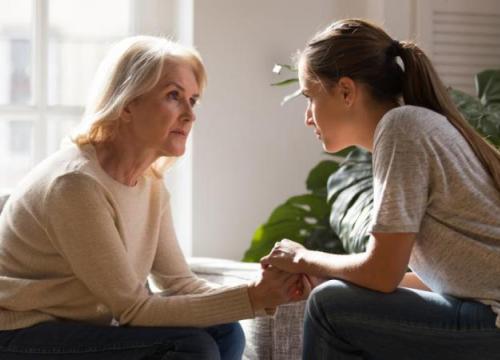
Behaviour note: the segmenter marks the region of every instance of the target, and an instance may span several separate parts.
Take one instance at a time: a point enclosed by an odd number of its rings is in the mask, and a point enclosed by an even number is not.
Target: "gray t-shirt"
[[[374,190],[374,207],[372,232],[405,232],[418,233],[412,252],[409,266],[433,291],[458,297],[474,299],[490,305],[497,314],[497,327],[500,327],[500,194],[493,181],[465,139],[445,117],[428,109],[414,106],[401,106],[386,113],[377,126],[374,137],[373,160]]]

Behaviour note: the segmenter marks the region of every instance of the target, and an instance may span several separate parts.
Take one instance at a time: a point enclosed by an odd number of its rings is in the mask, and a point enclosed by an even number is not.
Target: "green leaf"
[[[291,100],[301,95],[301,89],[297,89],[296,91],[284,97],[281,103],[279,104],[282,106]]]
[[[355,150],[358,148],[354,146],[350,146],[350,147],[344,149],[332,154],[333,153],[327,153],[329,154],[336,157],[340,157],[347,158],[347,156],[353,152],[353,150]]]
[[[295,207],[300,208],[306,211],[304,214],[303,219],[312,217],[316,219],[320,220],[329,213],[329,207],[324,196],[320,196],[315,194],[306,194],[292,197],[285,203]]]
[[[369,182],[368,186],[360,190],[350,207],[346,211],[341,223],[341,227],[344,232],[339,236],[342,241],[343,246],[348,253],[357,253],[365,251],[367,242],[369,237],[369,227],[371,223],[371,215],[373,207],[373,193],[372,182]]]
[[[339,166],[337,162],[329,160],[323,160],[311,170],[308,177],[306,181],[306,188],[314,193],[321,194],[326,197],[326,189],[327,183],[329,176],[337,170]]]
[[[337,235],[333,232],[326,220],[323,225],[316,227],[310,236],[305,240],[304,245],[306,248],[331,253],[341,254],[345,254],[345,251]]]
[[[498,148],[500,148],[500,105],[490,101],[490,96],[494,99],[497,94],[491,91],[495,88],[493,85],[489,85],[483,77],[483,86],[488,87],[490,92],[488,92],[484,89],[481,89],[486,106],[478,99],[456,89],[450,90],[450,95],[453,101],[466,120],[488,141]]]
[[[500,105],[500,69],[492,69],[483,71],[477,74],[475,79],[478,97],[483,105],[487,107],[495,105]]]
[[[250,247],[245,254],[243,260],[253,262],[259,261],[261,257],[269,253],[276,242],[285,238],[293,240],[303,244],[307,244],[306,240],[313,234],[317,235],[316,229],[325,228],[329,227],[325,221],[329,213],[329,208],[325,196],[321,196],[314,194],[305,194],[292,197],[275,209],[266,223],[260,226],[254,234]],[[337,245],[337,248],[342,245]]]
[[[282,69],[284,68],[291,72],[296,73],[297,73],[298,69],[288,64],[275,64],[273,68],[273,72],[277,74],[280,74]]]
[[[304,239],[312,230],[310,225],[308,229],[304,229],[303,224],[292,220],[284,222],[272,224],[265,224],[260,226],[255,232],[249,249],[244,253],[243,261],[248,262],[259,262],[262,257],[269,253],[276,242],[286,238],[296,241],[300,243],[304,243]],[[307,232],[302,232],[303,229]]]
[[[271,86],[284,86],[299,82],[297,78],[290,78],[276,83],[272,83]]]
[[[331,211],[329,219],[332,230],[337,234],[342,243],[343,247],[347,253],[358,252],[364,251],[369,237],[368,228],[371,222],[371,213],[373,198],[373,182],[371,156],[369,152],[359,149],[354,149],[347,157],[336,172],[332,174],[328,180],[328,191],[327,198],[331,206]]]

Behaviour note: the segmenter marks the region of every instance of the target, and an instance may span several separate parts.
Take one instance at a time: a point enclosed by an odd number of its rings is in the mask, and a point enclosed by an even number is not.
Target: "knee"
[[[231,359],[241,358],[244,351],[246,341],[245,336],[243,330],[241,326],[238,322],[215,326],[211,330],[213,335],[217,340],[222,357],[222,358]]]
[[[324,317],[328,314],[329,315],[352,314],[362,309],[367,300],[366,297],[370,295],[371,291],[341,280],[330,280],[320,285],[313,290],[310,295],[307,304],[307,310],[306,315],[311,316],[319,316]]]
[[[154,351],[143,359],[153,360],[157,360],[169,358],[191,358],[213,360],[220,360],[220,354],[218,345],[212,336],[202,329],[180,328],[173,337],[169,327],[167,336],[163,339],[159,336],[158,338],[159,342],[154,348]],[[160,328],[157,329],[153,328],[155,330],[164,330]]]
[[[241,350],[241,353],[243,353],[246,341],[245,335],[241,326],[240,323],[236,322],[234,323],[223,325],[228,327],[228,335],[230,339],[232,344],[234,344],[235,349]]]
[[[218,344],[215,340],[211,335],[204,331],[200,331],[194,338],[190,339],[190,346],[192,346],[193,352],[200,356],[200,358],[214,360],[220,360],[220,353]]]

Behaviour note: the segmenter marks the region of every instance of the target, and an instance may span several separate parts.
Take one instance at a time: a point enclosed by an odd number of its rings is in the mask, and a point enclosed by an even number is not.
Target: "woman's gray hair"
[[[161,76],[165,71],[165,66],[175,66],[179,64],[189,64],[192,69],[201,93],[206,84],[206,73],[199,53],[193,49],[162,37],[146,36],[133,36],[125,39],[114,45],[100,65],[93,82],[83,118],[72,139],[73,142],[80,146],[90,143],[95,144],[113,140],[118,132],[121,115],[126,105],[135,99],[151,90],[159,81]],[[164,171],[169,159],[160,159],[152,165],[151,172],[158,176]]]

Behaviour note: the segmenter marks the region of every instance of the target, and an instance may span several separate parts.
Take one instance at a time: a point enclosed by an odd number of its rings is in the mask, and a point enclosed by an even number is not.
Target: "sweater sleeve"
[[[128,259],[126,249],[115,223],[115,210],[106,196],[104,189],[90,176],[79,173],[69,173],[54,179],[45,199],[46,217],[46,231],[53,245],[66,260],[74,274],[100,302],[109,308],[114,318],[122,325],[143,326],[208,326],[236,321],[254,316],[249,300],[246,286],[214,291],[203,295],[163,296],[156,294],[150,294],[145,285],[140,281]]]
[[[158,244],[151,274],[151,279],[157,288],[161,290],[163,295],[169,295],[199,294],[211,292],[216,289],[221,289],[220,285],[212,283],[198,277],[192,273],[179,246],[175,232],[172,219],[168,192],[164,189],[165,199],[165,203],[162,214],[159,235]]]

